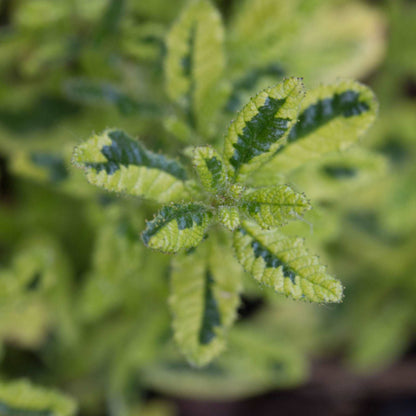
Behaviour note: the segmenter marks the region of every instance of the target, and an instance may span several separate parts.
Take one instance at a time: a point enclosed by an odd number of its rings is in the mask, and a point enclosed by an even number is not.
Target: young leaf
[[[57,416],[70,416],[76,413],[77,406],[73,400],[66,396],[53,390],[35,386],[24,380],[9,382],[0,382],[0,410],[2,415],[7,416],[19,415],[34,416],[46,415]]]
[[[242,197],[241,201],[244,212],[257,222],[263,228],[268,228],[282,225],[290,219],[299,218],[306,210],[310,209],[310,205],[305,196],[292,190],[288,185],[279,185],[274,186],[247,190]]]
[[[373,92],[362,84],[352,81],[342,81],[337,84],[322,86],[308,92],[301,108],[298,121],[291,130],[286,145],[277,150],[276,155],[271,162],[262,169],[262,175],[267,176],[269,172],[278,171],[284,173],[292,170],[309,161],[328,153],[347,149],[351,145],[358,140],[373,122],[376,115],[378,106]]]
[[[201,242],[204,237],[205,232],[211,221],[212,215],[208,208],[200,204],[189,203],[185,205],[176,204],[163,207],[152,221],[148,222],[145,230],[142,234],[142,238],[146,246],[167,253],[175,253],[182,249],[189,249],[195,247]]]
[[[182,255],[174,258],[172,267],[170,304],[173,315],[173,324],[175,340],[189,361],[194,365],[201,366],[209,362],[223,350],[225,341],[225,334],[236,318],[239,301],[239,293],[241,289],[240,274],[237,264],[231,254],[215,241],[211,244],[207,243],[199,247],[196,252],[191,255]]]
[[[224,152],[223,157],[230,177],[237,181],[242,179],[248,174],[259,168],[263,163],[267,162],[282,145],[290,130],[296,121],[300,104],[303,97],[303,84],[299,78],[290,78],[280,83],[276,86],[265,90],[256,95],[241,111],[231,124],[225,139]]]
[[[176,161],[154,153],[148,150],[139,142],[132,139],[123,132],[118,130],[107,130],[100,135],[96,135],[84,143],[76,147],[73,154],[73,161],[74,165],[84,170],[86,176],[89,182],[110,191],[122,192],[162,202],[166,202],[186,197],[185,183],[186,173],[183,167]]]
[[[223,163],[220,155],[215,150],[215,149],[209,146],[205,146],[203,147],[198,147],[194,149],[193,164],[197,172],[201,182],[205,189],[214,193],[225,186],[227,179]]]
[[[296,299],[303,299],[315,302],[340,302],[342,298],[342,284],[327,273],[325,267],[319,264],[319,259],[315,256],[310,255],[304,246],[303,240],[299,238],[288,237],[275,230],[270,231],[264,230],[255,225],[245,222],[239,231],[235,233],[234,245],[238,259],[246,271],[250,273],[257,281],[272,288],[277,292]]]
[[[205,131],[212,119],[217,109],[217,100],[215,94],[225,63],[223,48],[224,31],[219,13],[208,0],[195,0],[190,2],[172,28],[167,37],[167,54],[165,62],[166,86],[169,97],[180,104],[189,114],[191,123],[196,125],[199,130]]]
[[[235,206],[220,206],[218,209],[218,219],[221,224],[231,231],[233,231],[237,229],[240,225],[240,216],[238,208]]]

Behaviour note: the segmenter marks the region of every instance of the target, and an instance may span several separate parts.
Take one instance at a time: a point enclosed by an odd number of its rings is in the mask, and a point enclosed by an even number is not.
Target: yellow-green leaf
[[[296,299],[303,299],[315,302],[325,303],[330,302],[341,302],[343,289],[341,283],[327,273],[325,266],[321,265],[317,257],[309,254],[302,239],[293,237],[288,237],[276,230],[264,230],[256,225],[244,222],[239,231],[235,233],[234,247],[239,261],[247,271],[260,283],[272,288],[277,292]]]
[[[268,228],[283,225],[289,220],[299,218],[306,210],[310,209],[310,204],[304,195],[296,192],[286,185],[277,185],[268,187],[253,189],[248,189],[243,195],[241,199],[241,204],[243,211],[253,219],[263,228]]]
[[[86,176],[89,182],[110,191],[122,192],[162,202],[166,202],[183,198],[187,195],[185,188],[186,173],[184,169],[178,162],[147,150],[139,141],[132,139],[120,130],[107,130],[101,134],[94,136],[84,143],[76,147],[73,154],[73,161],[74,165],[84,170]]]
[[[279,149],[271,162],[264,166],[258,174],[266,177],[274,171],[286,173],[297,168],[310,161],[328,153],[345,150],[358,140],[366,131],[375,119],[378,108],[378,104],[372,91],[367,87],[355,81],[342,81],[336,84],[321,86],[308,92],[305,99],[303,100],[298,122],[292,128],[288,137],[287,144]]]
[[[196,125],[199,131],[206,132],[218,107],[218,96],[217,92],[218,82],[222,74],[225,62],[223,48],[224,31],[220,14],[208,0],[194,0],[189,3],[171,29],[167,37],[167,53],[165,64],[166,87],[169,97],[174,101],[179,103],[188,113],[191,123]]]
[[[0,413],[4,416],[26,415],[29,416],[42,416],[46,415],[57,416],[70,416],[75,414],[77,407],[76,403],[69,397],[51,389],[35,386],[25,380],[21,380],[10,382],[0,382]]]
[[[194,148],[194,154],[192,162],[198,174],[200,180],[205,189],[211,192],[217,192],[223,188],[226,184],[227,179],[224,166],[220,155],[216,152],[214,148],[210,146],[200,147]]]
[[[223,158],[230,178],[241,181],[246,175],[257,169],[271,158],[276,151],[283,145],[290,130],[296,121],[301,101],[304,95],[302,81],[297,78],[290,78],[278,84],[259,93],[244,107],[231,124],[225,139]]]
[[[145,230],[142,234],[142,238],[145,244],[151,248],[160,250],[167,253],[175,253],[182,249],[186,250],[197,246],[204,238],[205,232],[211,221],[213,215],[208,208],[200,204],[191,203],[182,205],[178,204],[174,205],[164,206],[152,221],[148,222]]]
[[[183,353],[192,364],[199,366],[205,365],[221,352],[225,345],[225,334],[236,318],[241,286],[239,266],[227,248],[220,245],[217,240],[200,246],[193,255],[181,255],[174,258],[172,266],[170,304],[173,316],[173,325],[175,339]]]

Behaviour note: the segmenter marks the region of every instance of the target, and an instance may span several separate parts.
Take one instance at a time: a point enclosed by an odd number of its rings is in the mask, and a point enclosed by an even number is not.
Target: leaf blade
[[[219,107],[214,94],[215,88],[222,74],[225,65],[225,61],[223,48],[224,32],[220,14],[208,0],[196,0],[189,3],[171,29],[166,39],[167,55],[165,62],[165,69],[166,87],[169,97],[183,107],[187,111],[191,124],[195,125],[201,132],[208,132],[212,119]]]
[[[342,298],[342,284],[327,273],[324,266],[320,265],[317,257],[310,255],[304,246],[302,239],[285,236],[275,230],[270,231],[264,230],[253,224],[245,222],[240,230],[235,233],[234,245],[237,257],[244,268],[249,273],[259,282],[272,288],[277,292],[296,299],[304,299],[314,302],[340,302]]]
[[[175,340],[186,357],[193,365],[200,366],[206,365],[224,349],[226,333],[236,318],[239,301],[239,294],[241,289],[240,276],[236,262],[228,250],[214,243],[201,246],[192,256],[186,255],[176,256],[172,265],[170,306],[173,316],[173,324]]]
[[[194,148],[194,155],[192,161],[194,167],[198,174],[200,180],[205,189],[214,193],[221,189],[226,185],[227,179],[223,163],[221,157],[215,150],[215,149],[209,146],[202,146]]]
[[[300,104],[303,97],[303,84],[299,78],[289,78],[273,87],[265,90],[256,95],[241,111],[231,124],[225,139],[223,158],[227,168],[228,175],[235,180],[241,180],[269,160],[276,151],[283,143],[296,120]]]
[[[163,202],[179,199],[187,196],[185,187],[186,173],[183,167],[176,161],[150,151],[137,141],[132,139],[120,130],[107,130],[101,134],[94,136],[74,149],[72,163],[83,170],[89,182],[106,190],[116,192],[125,192],[132,195]]]
[[[205,232],[211,221],[212,215],[208,208],[200,204],[191,203],[180,205],[180,204],[164,206],[152,221],[148,222],[145,230],[142,234],[142,239],[146,246],[167,253],[175,253],[181,250],[187,250],[196,247],[204,238]]]
[[[374,121],[379,107],[372,91],[367,87],[355,81],[342,81],[336,84],[321,86],[308,92],[299,113],[299,120],[290,131],[287,144],[279,149],[271,162],[263,167],[262,171],[266,177],[268,172],[278,171],[284,173],[295,169],[310,161],[328,153],[345,150],[360,138]]]
[[[305,196],[292,190],[289,186],[284,185],[273,186],[247,190],[241,199],[242,207],[245,213],[253,219],[263,228],[267,228],[279,226],[284,224],[291,219],[299,218],[305,211],[311,208]]]

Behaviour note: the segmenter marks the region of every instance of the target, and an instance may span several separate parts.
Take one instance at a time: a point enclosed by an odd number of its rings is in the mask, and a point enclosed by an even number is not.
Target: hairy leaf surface
[[[317,257],[309,254],[305,247],[302,238],[288,237],[275,230],[263,230],[256,225],[245,222],[235,236],[234,245],[238,259],[246,271],[250,273],[258,282],[272,288],[277,292],[296,299],[303,299],[315,302],[340,302],[342,298],[342,286],[340,282],[328,274],[325,267],[320,264]]]
[[[215,149],[209,146],[207,146],[194,148],[193,164],[198,174],[200,180],[205,189],[211,192],[217,192],[226,185],[227,179],[224,166],[220,155],[215,150]]]
[[[145,244],[151,248],[160,250],[167,253],[175,253],[182,249],[189,249],[197,246],[202,240],[209,225],[212,218],[212,213],[204,205],[191,203],[182,205],[178,204],[163,207],[152,221],[148,222],[145,230],[142,234],[142,238]]]
[[[76,147],[73,156],[73,163],[84,171],[89,182],[110,191],[122,192],[162,202],[172,201],[186,196],[185,185],[186,173],[184,169],[177,161],[169,159],[162,155],[156,154],[148,150],[139,142],[132,139],[120,130],[108,130],[99,135],[94,136],[86,142]]]
[[[239,227],[240,223],[240,214],[237,206],[220,206],[218,209],[218,216],[219,222],[231,231],[235,230]]]
[[[278,185],[274,186],[247,190],[242,197],[241,202],[244,212],[257,222],[263,228],[268,228],[282,225],[291,219],[299,218],[306,210],[310,209],[310,205],[304,195],[296,192],[286,185]]]
[[[302,104],[298,122],[291,129],[286,145],[278,149],[272,161],[263,168],[261,174],[267,177],[270,172],[276,171],[284,173],[292,170],[304,164],[325,154],[346,149],[359,139],[373,122],[376,115],[378,106],[373,92],[368,88],[354,81],[342,81],[337,84],[322,86],[308,92]]]
[[[235,180],[241,180],[248,174],[259,168],[262,164],[268,161],[283,144],[290,130],[296,121],[300,104],[303,97],[303,85],[300,79],[290,78],[278,84],[259,93],[244,107],[231,124],[225,139],[224,152],[223,157],[226,164],[229,176]]]
[[[174,338],[184,354],[191,363],[198,366],[205,365],[224,349],[226,332],[235,320],[241,286],[240,278],[241,274],[238,269],[238,264],[228,250],[214,241],[201,245],[193,255],[181,255],[174,258],[172,267],[170,304],[173,315]]]

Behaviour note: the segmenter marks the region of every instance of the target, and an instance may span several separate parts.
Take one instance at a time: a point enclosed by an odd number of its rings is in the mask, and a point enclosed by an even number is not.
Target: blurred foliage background
[[[26,378],[39,385],[61,390],[76,400],[82,415],[176,415],[177,409],[169,397],[208,399],[236,399],[276,389],[294,388],[309,381],[311,363],[330,360],[356,374],[380,374],[415,348],[416,304],[416,74],[416,4],[411,1],[275,0],[215,1],[226,25],[227,83],[214,90],[219,94],[227,87],[231,93],[216,124],[226,126],[247,98],[263,87],[275,84],[285,76],[303,76],[308,88],[344,77],[357,79],[373,87],[380,102],[380,116],[359,148],[349,152],[342,169],[323,179],[324,171],[337,163],[337,154],[297,172],[291,181],[309,192],[315,206],[304,223],[287,225],[288,232],[305,236],[346,288],[344,303],[332,307],[291,302],[245,281],[247,295],[241,300],[240,317],[224,355],[204,370],[193,370],[178,353],[172,341],[168,305],[168,258],[143,249],[137,231],[143,228],[145,213],[150,209],[140,201],[101,193],[69,165],[73,145],[108,127],[119,127],[141,138],[151,148],[180,156],[191,134],[180,121],[180,110],[170,103],[164,87],[165,36],[185,3],[180,0],[1,0],[0,7],[0,377],[4,382]],[[0,385],[0,403],[8,397]]]

